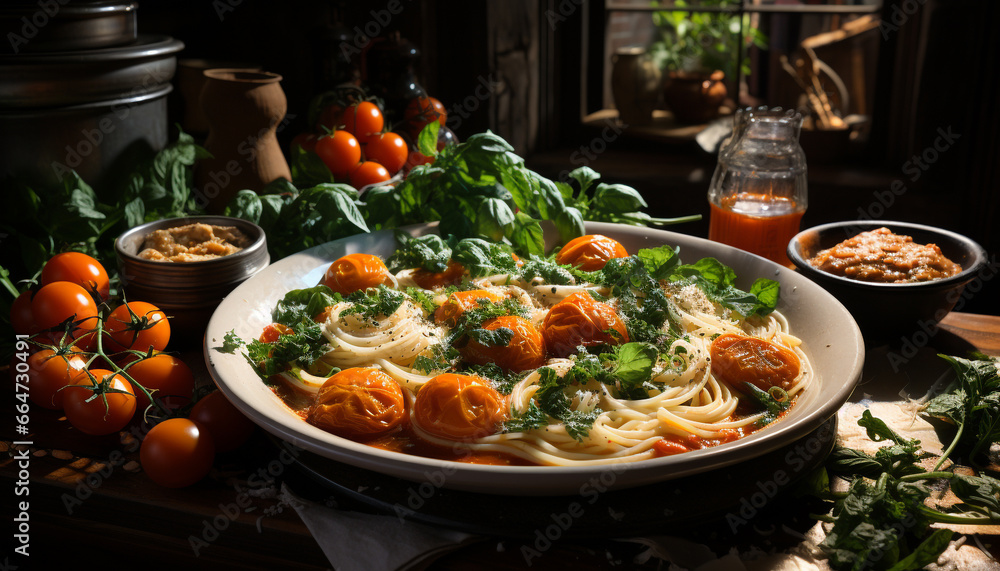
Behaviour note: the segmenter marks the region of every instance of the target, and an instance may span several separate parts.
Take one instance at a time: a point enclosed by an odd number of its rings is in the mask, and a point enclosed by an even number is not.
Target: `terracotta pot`
[[[195,178],[197,190],[209,213],[220,213],[240,189],[259,191],[267,184],[279,178],[291,179],[290,169],[277,140],[275,133],[287,110],[287,100],[280,86],[281,76],[273,73],[248,71],[237,69],[205,69],[206,82],[201,94],[201,105],[209,123],[209,133],[204,146],[213,156],[198,162]]]
[[[667,105],[673,113],[676,120],[680,123],[705,123],[719,116],[719,109],[727,94],[727,89],[724,82],[725,74],[721,71],[717,70],[711,73],[701,72],[685,72],[679,71],[669,72],[664,91],[664,98]]]
[[[619,117],[623,123],[640,125],[652,123],[652,115],[657,106],[662,78],[662,73],[656,66],[644,48],[636,47],[620,48],[613,56],[612,87],[615,105],[619,112]]]
[[[199,140],[204,140],[209,130],[209,124],[200,102],[200,94],[207,80],[204,74],[205,70],[223,68],[250,71],[261,71],[262,67],[252,64],[219,60],[197,59],[182,59],[177,62],[176,82],[183,106],[181,126],[184,131]]]

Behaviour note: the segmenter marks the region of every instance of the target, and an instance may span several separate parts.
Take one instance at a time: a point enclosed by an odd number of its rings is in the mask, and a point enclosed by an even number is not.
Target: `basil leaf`
[[[418,149],[420,153],[427,157],[434,157],[438,155],[438,151],[437,147],[440,124],[438,121],[432,121],[422,129],[418,137]]]

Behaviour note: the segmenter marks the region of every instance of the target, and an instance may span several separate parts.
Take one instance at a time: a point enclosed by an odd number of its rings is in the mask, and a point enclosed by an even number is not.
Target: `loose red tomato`
[[[357,367],[343,370],[329,378],[322,386],[308,412],[307,421],[315,426],[341,436],[357,439],[370,437],[385,433],[400,425],[406,419],[405,400],[399,384],[388,374],[378,369]]]
[[[159,353],[150,358],[142,359],[128,366],[127,371],[137,383],[152,393],[157,402],[168,409],[174,409],[191,404],[195,383],[194,377],[190,367],[177,357],[163,353]],[[150,405],[149,397],[138,387],[134,387],[136,398],[137,409],[142,415]]]
[[[73,383],[81,372],[87,368],[87,363],[80,350],[74,347],[68,349],[56,351],[49,349],[43,349],[29,356],[27,360],[28,369],[27,373],[28,377],[29,397],[34,404],[52,410],[59,410],[63,408],[65,390],[61,390]]]
[[[108,333],[106,338],[107,348],[113,351],[135,350],[145,352],[151,349],[155,351],[163,351],[169,343],[171,330],[166,314],[153,304],[147,302],[133,301],[115,308],[106,319],[105,328]]]
[[[435,323],[444,324],[450,327],[456,327],[459,318],[466,310],[475,308],[480,305],[480,300],[485,300],[489,302],[498,303],[505,299],[500,295],[496,293],[484,290],[469,290],[471,291],[455,292],[449,295],[445,303],[438,307],[434,315]]]
[[[189,418],[204,428],[213,441],[217,453],[229,452],[239,447],[248,440],[257,426],[233,405],[221,391],[216,390],[198,400],[192,409]]]
[[[713,340],[710,349],[712,375],[735,390],[741,391],[742,382],[748,382],[765,391],[775,386],[788,390],[800,372],[800,361],[797,355],[790,349],[763,339],[735,334],[724,334]]]
[[[556,263],[576,266],[585,271],[594,271],[602,269],[610,259],[628,257],[628,253],[622,245],[615,240],[602,235],[586,235],[575,238],[562,247],[556,257]]]
[[[356,168],[360,161],[361,155],[360,145],[355,136],[345,130],[339,130],[321,138],[316,142],[315,152],[337,179],[346,178],[352,170]]]
[[[73,384],[64,389],[64,409],[71,424],[84,433],[94,435],[102,435],[114,433],[125,427],[132,419],[136,406],[136,401],[131,384],[120,375],[108,370],[92,370],[93,380],[85,371],[78,374]]]
[[[189,486],[204,478],[210,471],[214,461],[215,450],[213,441],[204,429],[192,420],[183,418],[171,418],[157,424],[145,435],[140,450],[140,459],[143,470],[153,481],[162,486],[170,488],[177,488]]]
[[[13,302],[11,308],[11,324],[16,334],[23,335],[32,335],[36,333],[40,330],[35,320],[32,310],[32,291],[28,290],[21,293]]]
[[[95,258],[80,252],[65,252],[56,255],[49,259],[44,266],[41,275],[41,284],[46,285],[54,282],[63,281],[74,283],[83,287],[89,292],[96,292],[102,300],[108,298],[110,287],[109,277],[104,267]]]
[[[291,149],[300,148],[308,152],[314,152],[319,136],[313,133],[300,133],[293,138],[290,145]]]
[[[587,292],[576,292],[552,307],[544,320],[542,331],[548,353],[558,357],[565,357],[575,354],[578,346],[588,347],[605,344],[614,345],[629,342],[629,336],[625,325],[612,306],[605,303],[595,301]]]
[[[545,361],[545,345],[542,334],[526,319],[516,316],[500,316],[484,322],[481,328],[490,331],[495,331],[502,328],[513,332],[510,341],[505,345],[485,345],[475,340],[471,340],[459,350],[463,358],[470,363],[480,365],[494,363],[506,371],[524,371],[534,369],[543,365]]]
[[[419,389],[414,404],[414,416],[417,424],[424,430],[438,437],[455,441],[474,439],[495,433],[507,418],[507,402],[487,381],[475,376],[447,373],[432,378]]]
[[[364,149],[365,157],[369,160],[383,165],[390,175],[397,173],[406,163],[409,153],[405,140],[396,133],[388,132],[380,135],[367,143]]]
[[[358,291],[374,288],[381,284],[390,285],[392,282],[387,268],[380,258],[371,254],[355,253],[346,255],[334,261],[328,268],[324,276],[323,283],[335,292],[345,295]]]
[[[456,284],[460,282],[465,271],[464,266],[452,260],[450,260],[445,271],[441,272],[431,272],[423,269],[419,269],[414,272],[412,276],[415,283],[423,289],[433,289]]]
[[[387,169],[379,163],[372,161],[364,161],[350,173],[350,183],[357,189],[361,189],[369,185],[381,183],[388,181],[391,177]]]
[[[374,140],[381,134],[384,127],[384,118],[378,106],[371,102],[363,101],[347,108],[343,114],[343,120],[346,130],[354,135],[360,143],[368,143]]]
[[[98,308],[90,295],[82,286],[70,282],[60,281],[44,285],[34,296],[31,303],[33,316],[40,330],[53,328],[71,318],[76,325],[71,331],[71,336],[79,347],[86,349],[91,348],[95,340],[92,332],[98,321]],[[59,341],[62,336],[62,331],[50,333],[51,340]]]

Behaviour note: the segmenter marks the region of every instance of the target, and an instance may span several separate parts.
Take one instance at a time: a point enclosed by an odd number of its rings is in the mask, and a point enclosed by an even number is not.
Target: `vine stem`
[[[964,430],[965,426],[965,422],[961,422],[958,426],[956,434],[946,450],[943,451],[940,458],[933,468],[932,472],[937,472],[951,454],[959,441]]]

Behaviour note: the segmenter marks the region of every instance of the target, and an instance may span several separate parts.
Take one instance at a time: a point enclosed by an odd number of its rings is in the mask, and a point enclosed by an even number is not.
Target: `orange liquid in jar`
[[[799,208],[795,201],[789,198],[769,196],[765,194],[740,193],[722,198],[720,205],[710,203],[711,208],[709,232],[709,239],[721,243],[733,246],[767,258],[787,267],[793,267],[786,253],[787,246],[792,237],[798,233],[804,208]]]

